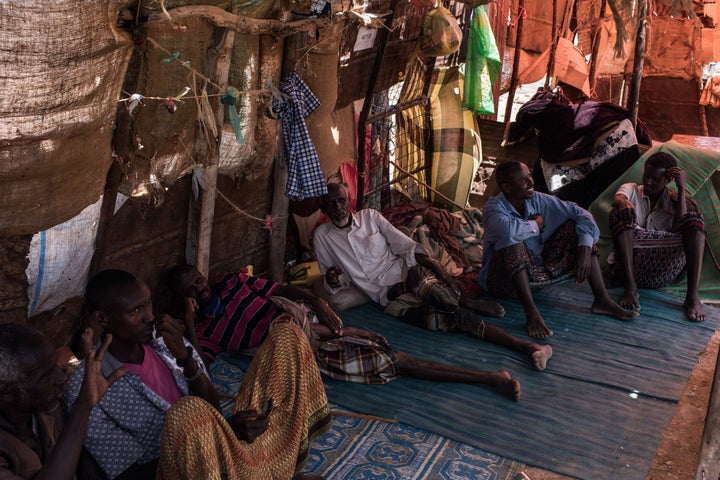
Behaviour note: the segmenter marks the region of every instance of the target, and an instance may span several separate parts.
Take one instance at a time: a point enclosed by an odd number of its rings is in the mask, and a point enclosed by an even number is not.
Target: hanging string
[[[248,218],[263,224],[263,228],[272,231],[272,225],[274,221],[287,218],[287,216],[282,216],[274,217],[270,214],[266,214],[265,218],[257,217],[243,210],[239,207],[218,188],[217,184],[210,181],[205,174],[205,169],[203,165],[197,164],[190,167],[193,172],[193,191],[197,200],[199,193],[199,188],[202,188],[203,190],[214,189],[218,196],[228,203],[235,211]]]
[[[176,97],[168,96],[163,97],[145,96],[136,93],[131,95],[127,92],[122,92],[129,97],[119,99],[118,102],[127,102],[147,100],[159,100],[164,101],[168,98],[172,98],[177,101],[181,99]],[[244,90],[240,90],[234,89],[235,94],[239,93],[244,94],[267,94],[271,92],[266,89]],[[201,99],[205,96],[210,97],[222,97],[228,94],[224,93],[222,94],[190,95],[182,97],[182,99]]]
[[[500,3],[495,3],[495,7],[498,11],[498,16],[502,18],[506,18],[509,16],[505,14],[505,12]],[[522,6],[518,16],[523,18],[523,19],[527,18],[527,11],[525,6]],[[513,28],[517,25],[517,20],[515,21],[507,23],[509,27]]]
[[[156,41],[151,37],[147,37],[148,42],[154,46],[159,50],[167,54],[169,56],[164,60],[173,61],[179,63],[180,65],[194,73],[196,75],[215,87],[218,90],[222,90],[222,87],[207,77],[197,70],[190,66],[189,62],[184,61],[179,58],[180,57],[179,52],[171,52],[162,46]],[[177,53],[177,57],[175,54]]]
[[[287,218],[287,216],[280,216],[274,217],[268,213],[264,219],[262,218],[256,217],[244,211],[234,204],[233,201],[223,194],[220,190],[216,188],[217,195],[224,200],[235,210],[246,217],[259,222],[263,224],[263,228],[272,231],[272,225],[274,221]]]
[[[271,91],[267,89],[255,89],[241,90],[231,87],[224,93],[196,95],[187,96],[186,94],[191,91],[191,87],[185,87],[185,91],[179,95],[162,97],[158,96],[144,96],[139,93],[134,93],[122,92],[129,97],[119,99],[118,102],[129,102],[128,109],[131,113],[144,100],[164,101],[169,110],[173,107],[175,101],[180,101],[180,98],[200,100],[207,97],[226,97],[233,94],[237,99],[241,95],[259,95],[264,97],[270,95]],[[163,59],[164,62],[176,62],[193,74],[194,78],[199,78],[209,84],[213,85],[216,89],[221,90],[221,87],[197,70],[191,67],[189,61],[182,60],[179,52],[171,52],[162,46],[152,38],[148,36],[147,40],[152,45],[169,56]]]
[[[241,120],[236,107],[238,100],[237,89],[230,87],[227,91],[221,98],[221,103],[228,106],[228,117],[233,128],[237,143],[244,145],[244,139],[241,130]]]

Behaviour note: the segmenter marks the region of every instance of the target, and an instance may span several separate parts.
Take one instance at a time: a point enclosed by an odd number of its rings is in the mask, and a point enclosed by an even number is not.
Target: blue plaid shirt
[[[284,99],[273,98],[272,111],[281,119],[284,144],[284,150],[288,172],[286,188],[286,196],[293,200],[300,200],[311,197],[318,197],[326,194],[327,190],[325,178],[320,167],[319,158],[305,123],[305,118],[320,106],[320,102],[296,73],[292,72],[280,84],[280,91],[286,95]]]

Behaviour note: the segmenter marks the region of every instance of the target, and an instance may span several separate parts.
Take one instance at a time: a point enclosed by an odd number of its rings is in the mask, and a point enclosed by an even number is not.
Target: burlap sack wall
[[[701,67],[699,63],[700,43],[700,24],[695,20],[648,16],[647,21],[647,40],[646,51],[643,69],[643,76],[660,76],[681,78],[687,80],[701,77]]]
[[[237,109],[242,120],[242,132],[245,144],[240,144],[236,141],[233,129],[227,123],[224,127],[220,150],[219,173],[253,180],[272,172],[275,151],[276,133],[279,126],[279,120],[268,118],[265,114],[266,105],[270,103],[270,95],[268,91],[268,82],[272,81],[275,86],[279,84],[283,50],[283,42],[267,36],[236,34],[235,44],[229,80],[230,85],[245,93],[240,96]]]
[[[356,140],[354,112],[352,104],[338,110],[334,110],[338,93],[338,59],[339,46],[343,32],[343,23],[338,23],[331,28],[323,31],[319,39],[314,41],[302,77],[305,82],[321,102],[321,106],[306,119],[309,132],[319,156],[322,170],[326,177],[337,173],[341,163],[355,160],[355,144]]]
[[[132,44],[128,35],[117,27],[119,2],[104,0],[81,2],[74,0],[41,1],[37,0],[0,1],[0,62],[4,71],[0,77],[0,195],[0,235],[33,233],[71,218],[89,204],[94,203],[102,193],[108,167],[111,161],[111,141],[118,100]]]
[[[148,42],[142,47],[144,58],[138,77],[138,93],[148,97],[163,98],[176,95],[188,87],[192,88],[186,98],[176,101],[177,110],[172,115],[168,112],[162,100],[146,100],[138,109],[133,122],[134,140],[128,171],[120,191],[132,196],[161,195],[165,188],[174,184],[180,176],[188,174],[197,162],[193,155],[198,114],[197,98],[206,84],[206,56],[216,30],[212,24],[199,17],[168,21],[166,16],[158,10],[150,13],[148,27]],[[266,36],[235,33],[235,38],[228,84],[240,92],[236,107],[241,119],[242,144],[237,142],[226,112],[220,147],[219,171],[224,174],[252,178],[265,171],[273,159],[276,122],[264,118],[264,109],[269,93],[267,82],[272,79],[277,84],[283,49],[283,39],[266,41]],[[254,18],[281,18],[292,3],[298,8],[297,2],[282,2],[263,1],[240,6],[238,14]],[[221,2],[177,2],[213,4],[222,7]],[[173,11],[166,3],[168,14],[172,17]]]
[[[165,185],[173,185],[182,171],[193,163],[192,157],[195,135],[197,112],[196,95],[202,87],[203,79],[194,75],[184,67],[185,63],[200,72],[204,71],[205,57],[213,32],[213,26],[199,17],[182,21],[186,30],[179,30],[159,15],[155,20],[151,19],[146,27],[148,40],[143,47],[143,59],[138,77],[137,90],[127,94],[137,93],[146,97],[163,98],[177,96],[188,86],[192,89],[185,99],[174,102],[178,109],[172,115],[167,109],[163,100],[145,99],[133,112],[131,140],[132,148],[126,160],[128,169],[119,191],[130,196],[140,196],[160,193]]]
[[[540,53],[549,48],[552,40],[553,8],[553,2],[541,0],[539,1],[526,2],[525,7],[526,16],[523,23],[522,43],[521,48],[536,53]],[[511,19],[511,26],[509,29],[507,46],[515,47],[516,40],[518,15],[518,0],[513,0],[510,13]],[[564,14],[566,6],[568,0],[559,0],[557,3],[557,8],[558,28]]]

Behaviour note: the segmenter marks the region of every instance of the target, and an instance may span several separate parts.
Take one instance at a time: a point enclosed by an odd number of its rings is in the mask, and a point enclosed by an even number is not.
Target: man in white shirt
[[[520,340],[496,326],[484,322],[476,312],[499,317],[504,316],[504,310],[498,303],[466,298],[460,295],[450,274],[435,260],[428,256],[423,247],[397,229],[376,210],[364,209],[354,214],[350,212],[348,195],[344,186],[332,182],[328,187],[328,194],[321,198],[321,209],[331,220],[317,227],[314,236],[314,247],[320,270],[325,275],[316,283],[315,291],[339,311],[371,300],[385,307],[385,312],[411,323],[431,330],[462,331],[496,344],[508,347],[531,356],[536,369],[542,370],[552,354],[551,347]]]
[[[687,267],[687,290],[684,305],[688,319],[701,322],[707,317],[699,296],[699,285],[704,248],[705,232],[703,217],[698,211],[695,202],[686,195],[686,172],[678,166],[675,158],[663,151],[652,155],[646,160],[643,176],[643,184],[627,183],[620,187],[614,197],[610,214],[610,224],[614,245],[614,272],[624,280],[625,292],[619,303],[625,308],[639,310],[640,306],[638,288],[660,288],[674,282],[682,271]],[[678,191],[667,188],[671,181],[675,181]]]

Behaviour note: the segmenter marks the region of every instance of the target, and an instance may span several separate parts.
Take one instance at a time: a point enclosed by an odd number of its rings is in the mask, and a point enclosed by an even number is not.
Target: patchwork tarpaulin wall
[[[0,93],[0,231],[0,235],[33,233],[69,219],[88,205],[95,203],[102,193],[111,156],[111,146],[118,100],[132,48],[132,41],[129,35],[117,27],[118,2],[103,0],[80,2],[73,0],[42,1],[25,0],[14,2],[0,2]]]

